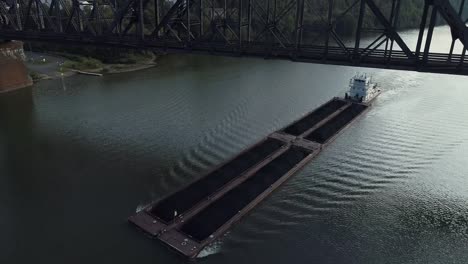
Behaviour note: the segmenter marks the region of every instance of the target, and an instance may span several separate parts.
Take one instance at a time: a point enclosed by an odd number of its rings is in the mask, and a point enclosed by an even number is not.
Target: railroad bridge
[[[402,11],[409,0],[330,0],[326,1],[306,0],[0,0],[0,39],[7,40],[39,41],[80,45],[93,45],[152,49],[180,53],[186,52],[234,56],[250,56],[286,59],[296,61],[369,67],[468,75],[465,55],[468,42],[468,32],[464,16],[465,0],[419,0],[419,32],[417,43],[410,45],[401,35],[400,21],[405,18]],[[444,40],[449,48],[443,53],[432,51],[434,27],[442,24],[449,25],[452,35]]]

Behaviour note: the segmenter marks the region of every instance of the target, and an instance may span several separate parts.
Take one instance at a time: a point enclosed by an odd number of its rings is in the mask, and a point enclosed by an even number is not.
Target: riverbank
[[[32,79],[36,82],[41,80],[68,77],[76,74],[89,73],[94,76],[123,73],[137,71],[153,67],[155,67],[158,56],[153,53],[149,53],[144,56],[140,56],[131,63],[105,63],[97,59],[73,54],[54,52],[26,52],[27,57],[26,64],[29,70]]]

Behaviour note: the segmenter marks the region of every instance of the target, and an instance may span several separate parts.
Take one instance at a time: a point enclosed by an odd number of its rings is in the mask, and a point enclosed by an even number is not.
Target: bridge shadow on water
[[[1,141],[0,141],[3,153],[8,174],[13,175],[23,175],[26,173],[31,173],[31,151],[32,132],[34,125],[34,105],[32,93],[32,88],[24,88],[16,91],[1,95],[0,98],[0,124],[1,122],[0,131]]]
[[[164,167],[164,161],[150,155],[146,158],[126,156],[109,157],[109,151],[99,146],[59,134],[39,123],[35,107],[33,90],[29,88],[20,90],[0,96],[0,197],[2,210],[0,223],[5,226],[0,243],[3,253],[0,257],[0,263],[27,263],[39,259],[47,259],[52,263],[59,263],[73,255],[76,260],[88,259],[91,252],[101,245],[106,244],[101,250],[107,253],[98,255],[92,254],[94,261],[103,262],[105,257],[112,255],[113,246],[123,243],[129,248],[136,248],[125,254],[129,261],[137,257],[139,246],[148,249],[155,246],[144,239],[137,241],[136,247],[134,237],[140,237],[139,233],[126,224],[126,217],[135,212],[135,207],[150,200],[151,189],[154,185],[154,170],[157,166]],[[112,242],[108,243],[110,237],[116,238]]]

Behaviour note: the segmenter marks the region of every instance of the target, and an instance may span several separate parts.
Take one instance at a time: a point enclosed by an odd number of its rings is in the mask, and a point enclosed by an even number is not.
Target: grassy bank
[[[155,65],[156,57],[153,53],[140,54],[136,55],[126,56],[118,60],[118,63],[107,63],[93,57],[79,55],[62,52],[53,52],[52,54],[60,56],[66,58],[66,60],[61,66],[61,71],[66,72],[64,71],[73,70],[86,71],[98,73],[117,73],[127,71],[135,70],[139,69],[143,67],[146,68]]]
[[[36,82],[40,80],[60,78],[67,77],[79,73],[90,73],[98,75],[103,74],[110,74],[135,71],[153,67],[156,65],[157,56],[151,52],[144,55],[125,57],[125,60],[119,60],[123,63],[106,63],[98,59],[92,57],[75,54],[71,54],[66,52],[58,52],[50,51],[48,52],[39,52],[31,53],[31,58],[26,62],[29,69],[31,78]]]
[[[29,51],[53,55],[65,58],[65,61],[59,65],[59,71],[63,73],[67,72],[71,70],[86,71],[97,73],[113,73],[126,72],[154,66],[157,58],[156,54],[151,51],[144,51],[125,49],[96,47],[88,46],[80,46],[53,44],[48,44],[32,42],[25,44],[25,49]]]

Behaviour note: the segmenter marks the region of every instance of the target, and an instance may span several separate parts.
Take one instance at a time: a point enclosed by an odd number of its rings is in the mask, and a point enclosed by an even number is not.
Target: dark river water
[[[351,76],[361,69],[258,59],[182,55],[162,57],[159,67],[138,72],[98,77],[75,76],[62,80],[41,81],[32,88],[0,96],[0,263],[188,263],[159,242],[150,240],[126,222],[126,218],[145,205],[196,179],[200,174],[335,96],[342,95]],[[197,263],[468,263],[468,77],[367,69],[380,84],[384,92],[377,100],[373,109],[350,127],[313,161],[265,200],[219,241],[205,249]],[[414,38],[414,32],[406,32],[406,38]]]

